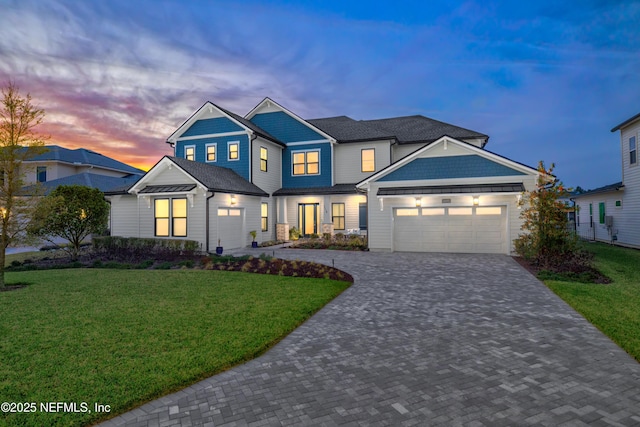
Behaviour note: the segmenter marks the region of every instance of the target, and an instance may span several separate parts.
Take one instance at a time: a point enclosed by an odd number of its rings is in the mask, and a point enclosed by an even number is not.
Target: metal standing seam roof
[[[196,187],[196,184],[188,184],[186,185],[148,185],[138,192],[141,193],[166,193],[185,192],[190,191]]]
[[[510,183],[508,184],[487,184],[465,185],[435,186],[398,187],[390,187],[378,188],[377,196],[406,195],[427,195],[450,194],[472,194],[495,193],[520,193],[525,191],[523,183]]]
[[[356,188],[356,184],[337,184],[333,186],[321,187],[290,188],[282,188],[273,193],[273,196],[307,195],[351,194],[355,194],[360,192]]]

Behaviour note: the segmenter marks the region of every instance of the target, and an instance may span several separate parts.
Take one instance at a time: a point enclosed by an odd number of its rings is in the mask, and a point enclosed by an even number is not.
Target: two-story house
[[[198,240],[208,252],[219,244],[226,248],[241,248],[251,243],[250,230],[258,231],[257,241],[288,240],[290,227],[297,227],[303,235],[355,232],[368,235],[370,249],[384,251],[485,252],[509,253],[520,229],[519,202],[523,191],[533,189],[538,171],[485,150],[489,136],[418,115],[375,120],[355,120],[345,116],[306,120],[270,99],[266,98],[243,117],[207,102],[182,124],[166,141],[174,148],[174,156],[165,156],[141,179],[130,188],[108,193],[112,208],[112,235],[137,237],[182,238]]]
[[[638,164],[638,145],[640,141],[640,113],[614,127],[611,132],[620,131],[620,138],[622,181],[601,187],[581,194],[574,197],[576,210],[576,227],[578,235],[584,238],[615,243],[635,247],[640,247],[640,168]]]
[[[82,148],[76,149],[70,149],[56,145],[49,145],[44,152],[24,162],[25,172],[24,181],[26,185],[38,183],[48,192],[61,185],[82,185],[100,189],[102,192],[115,187],[132,184],[145,174],[144,171],[136,168],[94,151]]]

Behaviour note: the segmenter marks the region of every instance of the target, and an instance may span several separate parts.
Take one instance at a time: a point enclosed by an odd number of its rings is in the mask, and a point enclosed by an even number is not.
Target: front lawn
[[[261,354],[346,288],[350,283],[329,280],[273,276],[234,272],[181,270],[148,270],[69,269],[6,273],[7,283],[26,282],[32,284],[20,290],[0,293],[0,357],[0,395],[5,402],[37,403],[38,412],[31,414],[0,414],[0,425],[21,426],[55,425],[76,426],[95,422],[123,412],[149,400],[176,390]],[[42,413],[39,404],[48,402],[77,402],[77,410],[82,411],[84,401],[92,412],[66,413]],[[108,414],[93,412],[95,403],[111,406]]]
[[[590,284],[550,280],[545,280],[547,286],[636,359],[640,362],[640,267],[640,251],[598,243],[585,243],[584,247],[595,254],[595,265],[605,275],[612,279],[612,284]]]

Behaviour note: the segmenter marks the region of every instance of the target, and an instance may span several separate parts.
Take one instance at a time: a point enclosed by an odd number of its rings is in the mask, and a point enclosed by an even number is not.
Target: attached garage
[[[506,206],[477,206],[473,207],[437,207],[395,208],[393,214],[393,250],[409,252],[444,252],[467,253],[509,253]]]
[[[244,225],[244,209],[238,208],[218,208],[218,233],[221,245],[224,247],[232,248],[245,247],[245,234],[243,229]]]

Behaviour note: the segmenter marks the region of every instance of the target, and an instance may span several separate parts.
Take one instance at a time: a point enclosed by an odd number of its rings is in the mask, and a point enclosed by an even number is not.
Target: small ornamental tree
[[[98,189],[77,185],[58,187],[40,201],[37,211],[28,230],[33,235],[53,243],[55,238],[64,238],[71,244],[66,248],[74,260],[78,258],[81,243],[90,235],[104,232],[108,224],[109,205],[104,199],[104,194]]]
[[[526,259],[543,268],[552,268],[560,263],[573,259],[577,249],[577,242],[575,236],[569,231],[567,213],[568,205],[558,199],[566,192],[562,183],[553,176],[554,163],[547,170],[542,160],[537,168],[539,173],[535,190],[530,192],[523,198],[523,202],[528,202],[528,207],[522,210],[520,217],[524,220],[521,230],[525,231],[515,241],[515,249],[517,253]]]
[[[46,152],[45,143],[46,136],[39,134],[36,129],[43,121],[45,114],[44,110],[33,104],[31,95],[21,96],[18,87],[10,81],[6,86],[2,87],[0,101],[0,288],[5,288],[4,273],[4,267],[7,247],[25,240],[26,230],[34,210],[36,197],[25,197],[26,176],[30,169],[26,161]],[[37,195],[39,187],[31,186],[30,196]]]

